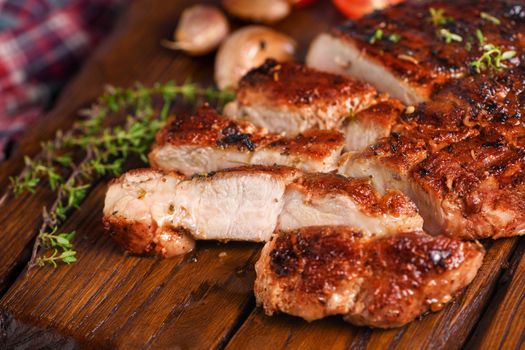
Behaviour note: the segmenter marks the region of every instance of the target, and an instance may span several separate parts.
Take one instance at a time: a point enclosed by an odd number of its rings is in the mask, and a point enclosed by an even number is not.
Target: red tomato
[[[302,7],[307,6],[312,4],[317,0],[289,0],[289,1],[293,6],[298,7]]]
[[[384,8],[390,5],[396,4],[405,1],[403,0],[332,0],[338,9],[347,17],[352,19],[356,19],[373,11]]]

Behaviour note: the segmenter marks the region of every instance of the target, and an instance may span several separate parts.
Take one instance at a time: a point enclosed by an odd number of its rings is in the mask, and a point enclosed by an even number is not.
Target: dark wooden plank
[[[521,240],[520,245],[514,254],[509,267],[499,282],[496,294],[483,318],[468,344],[468,348],[493,349],[521,349],[525,348],[525,240]]]
[[[9,290],[0,302],[0,309],[11,318],[22,324],[54,329],[88,347],[135,348],[142,346],[179,346],[183,348],[204,347],[217,347],[241,315],[252,307],[253,264],[260,246],[253,244],[221,244],[213,242],[199,244],[194,254],[174,259],[161,259],[127,256],[102,232],[101,216],[105,187],[101,184],[89,197],[83,206],[67,223],[66,229],[74,228],[83,233],[78,245],[80,263],[55,269],[38,268],[28,275],[23,274]],[[14,341],[8,333],[7,340]]]
[[[472,284],[442,311],[430,314],[399,329],[372,331],[368,328],[356,327],[329,319],[308,323],[296,318],[279,316],[273,317],[268,317],[259,309],[255,310],[235,335],[227,348],[235,349],[243,347],[253,349],[261,348],[266,343],[271,341],[272,348],[301,347],[310,348],[331,347],[340,348],[344,347],[378,349],[458,349],[464,344],[479,318],[491,295],[502,268],[516,245],[517,239],[508,239],[495,242],[489,250],[482,267]],[[271,340],[263,334],[272,333]],[[256,335],[262,329],[262,334]]]

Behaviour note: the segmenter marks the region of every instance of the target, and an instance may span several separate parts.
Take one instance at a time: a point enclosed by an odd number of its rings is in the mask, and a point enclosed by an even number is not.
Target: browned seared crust
[[[426,311],[438,309],[462,288],[470,282],[481,264],[484,251],[480,244],[463,242],[442,236],[433,237],[420,233],[403,233],[395,236],[368,239],[346,227],[311,227],[291,232],[278,232],[264,248],[260,259],[256,265],[257,277],[255,289],[258,302],[263,305],[268,314],[281,311],[311,319],[318,318],[332,314],[343,314],[347,320],[355,324],[379,327],[397,327],[405,324]]]
[[[138,221],[131,221],[115,213],[114,215],[103,217],[103,222],[104,228],[116,242],[126,251],[130,253],[142,255],[147,254],[152,254],[163,257],[171,257],[178,254],[173,254],[170,250],[169,245],[177,244],[177,250],[184,252],[192,251],[194,243],[190,233],[183,228],[162,228],[162,234],[157,234],[158,227],[156,223],[152,221],[149,223]]]
[[[204,174],[197,174],[192,177],[195,178],[207,179],[212,177],[227,176],[233,176],[245,174],[268,174],[285,177],[298,176],[303,173],[299,170],[291,167],[274,165],[275,166],[257,165],[250,165],[248,166],[243,166],[221,170],[216,172],[212,172]]]
[[[342,148],[345,142],[344,135],[338,131],[332,130],[328,130],[310,129],[301,134],[300,134],[293,138],[282,138],[267,145],[267,149],[274,149],[279,150],[282,154],[291,155],[299,155],[307,157],[311,159],[324,159],[333,154],[334,149]]]
[[[152,242],[158,227],[155,223],[148,224],[138,221],[131,221],[118,215],[118,213],[112,213],[112,216],[103,216],[103,222],[104,228],[117,243],[125,250],[135,254],[147,254],[155,250],[155,244]]]
[[[417,107],[413,113],[402,115],[403,127],[418,128],[421,136],[429,138],[438,131],[465,136],[474,136],[481,127],[497,130],[509,142],[515,145],[523,145],[523,139],[525,135],[524,119],[525,115],[525,68],[517,68],[488,75],[480,74],[452,81],[439,87],[434,92],[430,101]],[[440,141],[443,145],[459,139]]]
[[[266,99],[278,105],[301,107],[315,104],[318,108],[334,100],[347,99],[355,99],[361,101],[364,108],[376,94],[375,89],[368,84],[332,74],[319,71],[301,64],[290,62],[281,63],[269,58],[263,65],[248,72],[240,81],[236,99],[242,103],[248,98],[248,94],[262,92]]]
[[[381,101],[363,110],[355,115],[354,117],[350,116],[346,122],[350,122],[354,118],[361,123],[390,130],[394,123],[398,121],[398,117],[405,108],[403,104],[399,101],[394,99],[390,99],[383,101]]]
[[[349,178],[336,174],[328,174],[319,173],[315,174],[305,174],[296,180],[288,187],[305,193],[307,198],[318,197],[322,197],[328,194],[341,194],[350,196],[359,206],[361,211],[371,216],[376,216],[384,214],[393,216],[410,215],[416,215],[418,211],[413,202],[400,192],[396,191],[389,191],[386,195],[382,196],[378,193],[372,185],[369,179],[361,179]]]
[[[386,166],[399,172],[400,173],[406,173],[412,169],[416,164],[425,159],[428,153],[428,148],[424,140],[414,138],[409,135],[401,134],[397,132],[393,132],[389,137],[381,139],[375,144],[370,146],[358,156],[364,158],[379,158]]]
[[[432,199],[435,213],[443,211],[443,221],[439,231],[462,238],[501,237],[525,234],[525,192],[522,184],[524,161],[525,129],[523,121],[525,114],[525,70],[521,67],[486,75],[482,74],[450,81],[435,90],[430,101],[421,104],[409,112],[404,111],[390,136],[367,148],[359,157],[376,159],[383,165],[401,175],[407,175],[406,181],[413,181]]]
[[[525,228],[525,150],[517,148],[508,143],[503,136],[495,132],[483,131],[479,136],[453,144],[432,155],[415,167],[413,177],[424,190],[433,195],[450,214],[456,213],[457,217],[454,222],[464,218],[469,218],[463,224],[463,232],[457,232],[457,226],[445,228],[448,234],[470,238],[491,237],[495,238],[516,235],[524,232]],[[487,211],[504,213],[505,217],[512,216],[508,222],[501,222]]]
[[[520,65],[522,52],[525,46],[525,26],[523,5],[519,1],[466,0],[448,1],[444,0],[432,1],[409,1],[365,17],[357,21],[350,21],[334,31],[335,35],[350,41],[355,44],[372,58],[382,62],[393,74],[409,83],[416,88],[425,96],[429,96],[433,87],[450,79],[468,75],[470,71],[469,63],[481,57],[483,51],[475,35],[477,29],[481,29],[486,39],[485,43],[491,43],[506,50],[515,50],[519,54],[515,58],[504,63],[512,68]],[[444,16],[454,19],[436,28],[430,20],[430,8],[444,11]],[[453,41],[447,44],[437,33],[438,28],[443,28],[464,38],[461,42]],[[481,17],[480,12],[486,12],[500,20],[499,26]],[[371,40],[378,28],[384,33],[381,39]],[[394,33],[402,38],[398,41],[388,39]]]
[[[168,143],[172,145],[183,145],[206,146],[228,148],[235,148],[239,150],[252,151],[260,147],[279,139],[279,136],[266,133],[263,129],[258,128],[247,122],[241,121],[231,121],[221,115],[214,109],[206,105],[202,105],[195,114],[182,114],[161,130],[157,135],[155,148]]]
[[[299,156],[298,160],[302,160],[306,163],[310,161],[319,161],[323,162],[330,158],[335,158],[341,151],[345,143],[344,135],[338,131],[328,130],[310,129],[292,138],[286,137],[281,135],[268,133],[265,129],[257,127],[248,122],[240,120],[229,120],[207,105],[199,107],[197,113],[182,115],[160,130],[156,137],[156,143],[149,155],[149,160],[153,167],[158,168],[179,170],[181,165],[174,164],[162,159],[167,157],[163,152],[166,145],[172,146],[191,147],[190,151],[197,148],[213,148],[228,151],[244,152],[271,151],[282,156]],[[187,153],[187,157],[191,157],[191,153]]]

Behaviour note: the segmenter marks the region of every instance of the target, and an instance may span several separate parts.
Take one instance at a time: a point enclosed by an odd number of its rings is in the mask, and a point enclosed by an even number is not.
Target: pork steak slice
[[[478,243],[466,242],[443,236],[433,237],[420,232],[402,232],[392,236],[370,237],[343,226],[318,226],[289,231],[278,231],[266,244],[256,265],[255,293],[258,305],[262,305],[268,316],[278,311],[301,317],[309,321],[332,315],[343,315],[345,320],[354,324],[385,328],[402,326],[429,310],[437,311],[474,278],[482,262],[484,250]]]
[[[245,121],[232,121],[222,116],[215,110],[207,106],[203,106],[193,114],[181,115],[157,133],[156,142],[149,155],[150,164],[156,168],[169,171],[177,171],[187,176],[241,166],[252,165],[277,165],[292,166],[308,172],[326,172],[336,170],[337,162],[344,145],[344,135],[337,131],[329,130],[307,130],[293,137],[285,137],[280,135],[267,133],[265,130]]]
[[[346,117],[386,98],[377,94],[374,88],[369,85],[337,75],[321,72],[297,63],[280,63],[274,60],[267,60],[263,65],[250,71],[242,78],[234,101],[225,106],[224,112],[228,117],[247,120],[272,132],[294,135],[311,128],[328,129],[336,129]]]
[[[516,1],[467,0],[450,1],[433,0],[431,1],[409,1],[372,14],[356,21],[350,21],[329,33],[320,34],[311,44],[306,61],[309,66],[328,72],[348,75],[370,83],[380,91],[388,93],[408,105],[415,105],[428,99],[434,87],[452,79],[467,76],[472,69],[471,63],[478,60],[487,51],[484,45],[491,44],[503,51],[513,51],[517,53],[515,57],[504,62],[506,67],[516,67],[520,65],[520,57],[525,45],[524,35],[523,6]]]
[[[412,202],[399,191],[390,191],[384,196],[379,195],[367,180],[353,179],[334,174],[305,174],[293,168],[280,167],[251,166],[224,170],[219,172],[185,178],[176,174],[153,169],[134,170],[125,174],[110,184],[106,198],[104,210],[104,226],[124,248],[135,253],[152,253],[164,256],[172,256],[185,252],[193,246],[188,243],[195,239],[206,240],[210,239],[223,240],[266,241],[277,227],[298,228],[321,223],[351,225],[366,235],[389,235],[405,229],[422,230],[422,219]]]

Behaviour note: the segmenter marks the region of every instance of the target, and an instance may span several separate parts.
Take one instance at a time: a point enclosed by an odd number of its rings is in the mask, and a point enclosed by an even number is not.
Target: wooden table
[[[200,242],[194,254],[169,260],[126,256],[103,232],[100,218],[107,181],[103,181],[96,186],[80,209],[67,220],[64,230],[75,229],[80,233],[77,239],[78,263],[56,269],[45,267],[26,274],[25,268],[34,235],[40,222],[40,209],[53,199],[51,191],[42,185],[35,195],[12,198],[0,209],[0,348],[36,349],[41,348],[161,348],[165,349],[210,348],[244,349],[311,348],[376,348],[403,349],[431,348],[442,349],[468,348],[515,349],[525,347],[525,240],[508,239],[485,243],[489,248],[484,264],[474,282],[441,312],[428,315],[402,328],[381,331],[352,326],[335,317],[311,323],[283,315],[268,318],[255,304],[252,289],[254,277],[253,265],[261,246],[256,244]],[[136,0],[118,21],[115,31],[93,55],[78,76],[64,91],[55,107],[24,138],[12,159],[0,165],[0,188],[6,188],[9,176],[18,173],[23,165],[22,154],[35,155],[39,149],[39,142],[50,138],[58,128],[68,129],[78,110],[90,104],[103,90],[105,83],[127,86],[138,80],[146,84],[174,79],[180,83],[190,76],[203,84],[211,84],[213,57],[194,58],[162,49],[159,44],[160,39],[171,35],[181,10],[193,1]],[[275,27],[299,39],[301,56],[315,34],[339,22],[342,17],[325,1],[319,1],[318,5],[297,12]]]

